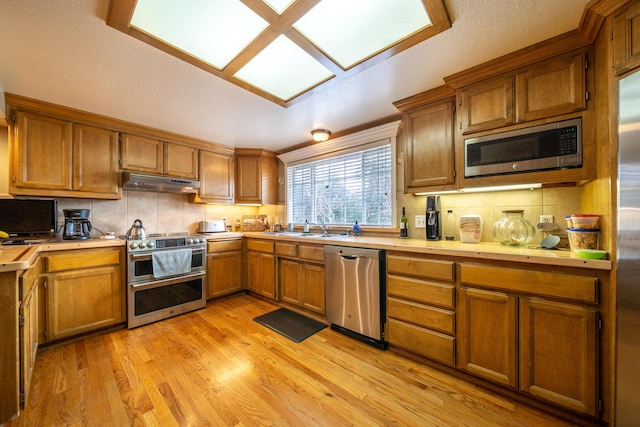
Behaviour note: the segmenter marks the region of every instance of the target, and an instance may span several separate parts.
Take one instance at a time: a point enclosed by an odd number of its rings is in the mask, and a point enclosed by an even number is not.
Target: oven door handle
[[[195,274],[183,275],[176,276],[164,279],[155,280],[155,279],[150,280],[140,283],[129,283],[129,286],[134,289],[146,287],[156,287],[160,285],[168,285],[174,283],[178,283],[193,279],[198,278],[205,276],[206,272],[200,272]]]
[[[143,255],[137,254],[131,254],[129,255],[131,259],[131,260],[150,259],[151,259],[152,255],[148,253],[146,254],[141,254]]]

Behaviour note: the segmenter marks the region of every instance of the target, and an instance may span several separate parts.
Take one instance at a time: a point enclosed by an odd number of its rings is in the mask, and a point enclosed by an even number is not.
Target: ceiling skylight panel
[[[323,0],[297,21],[294,27],[346,69],[383,50],[412,34],[432,24],[421,0]]]
[[[310,55],[286,37],[281,35],[238,71],[234,77],[238,78],[250,84],[274,95],[283,100],[288,100],[308,89],[332,77],[332,72],[319,63]]]
[[[267,27],[268,23],[258,15],[239,1],[219,0],[185,0],[181,1],[169,0],[138,0],[131,21],[131,25],[188,53],[210,64],[219,69],[223,69],[228,63]]]

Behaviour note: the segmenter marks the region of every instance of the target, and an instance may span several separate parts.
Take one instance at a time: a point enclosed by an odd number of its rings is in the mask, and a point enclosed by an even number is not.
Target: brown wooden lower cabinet
[[[275,249],[278,260],[278,272],[279,294],[280,300],[323,315],[325,314],[325,292],[324,245],[283,242],[278,242]]]
[[[321,314],[325,314],[325,303],[324,266],[286,259],[280,259],[279,264],[279,273],[280,295],[281,300]]]
[[[501,292],[489,291],[462,287],[459,292],[460,298],[458,309],[458,334],[459,340],[458,351],[459,356],[458,367],[474,375],[511,388],[516,388],[518,383],[517,370],[517,298]]]
[[[452,366],[455,364],[455,338],[451,336],[398,320],[391,318],[388,321],[388,332],[387,336],[389,344],[404,349],[421,356]]]
[[[242,274],[242,239],[235,240],[226,240],[222,241],[208,242],[207,249],[207,298],[214,298],[223,296],[238,292],[243,289]]]
[[[596,416],[598,409],[598,368],[597,361],[598,314],[595,309],[576,305],[552,302],[534,298],[520,298],[520,331],[519,335],[520,349],[520,390],[543,400],[589,415]]]
[[[124,275],[121,267],[124,257],[121,248],[76,251],[72,250],[53,252],[47,255],[46,274],[46,321],[47,341],[52,341],[111,326],[125,321],[125,296]]]
[[[275,266],[274,243],[271,241],[252,239],[246,239],[247,249],[247,270],[248,274],[247,281],[247,289],[262,296],[272,299],[276,299],[275,274]]]

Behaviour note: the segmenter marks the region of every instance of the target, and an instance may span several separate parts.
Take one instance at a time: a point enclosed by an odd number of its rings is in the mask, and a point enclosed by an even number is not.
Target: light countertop
[[[424,239],[402,239],[395,237],[366,236],[335,236],[324,238],[317,235],[301,236],[254,232],[243,233],[237,232],[226,232],[222,233],[214,233],[204,236],[209,240],[240,238],[244,236],[284,242],[288,241],[382,249],[389,251],[399,251],[483,259],[510,261],[556,266],[578,267],[603,270],[612,270],[611,260],[595,260],[583,259],[568,250],[551,250],[532,248],[528,246],[516,247],[505,246],[495,242],[482,242],[478,244],[464,243],[457,241],[428,241]],[[62,241],[58,240],[36,244],[9,246],[5,245],[0,247],[0,272],[26,269],[32,264],[38,253],[57,250],[84,249],[102,247],[125,246],[127,241],[117,238],[112,240],[99,239]]]
[[[402,239],[395,237],[361,236],[347,236],[337,235],[327,238],[312,234],[308,236],[293,236],[285,234],[252,232],[244,234],[248,237],[262,238],[278,241],[288,241],[321,243],[330,245],[351,246],[382,249],[389,251],[400,251],[485,259],[509,261],[558,266],[577,267],[605,270],[612,270],[612,264],[611,260],[593,260],[580,258],[569,250],[533,248],[529,246],[514,247],[502,245],[496,242],[483,242],[476,244],[457,241],[428,241],[424,239]]]
[[[124,246],[127,242],[117,238],[115,239],[64,240],[53,240],[42,243],[19,245],[6,245],[0,246],[0,272],[22,270],[30,267],[39,253],[49,251],[79,249],[84,249],[104,247]]]

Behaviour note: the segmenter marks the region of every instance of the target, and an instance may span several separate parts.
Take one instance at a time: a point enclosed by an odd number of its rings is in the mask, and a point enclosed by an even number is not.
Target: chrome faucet
[[[329,229],[327,225],[326,225],[324,221],[320,220],[319,223],[320,224],[313,224],[315,225],[322,229],[323,233],[321,234],[325,237],[329,236]]]

